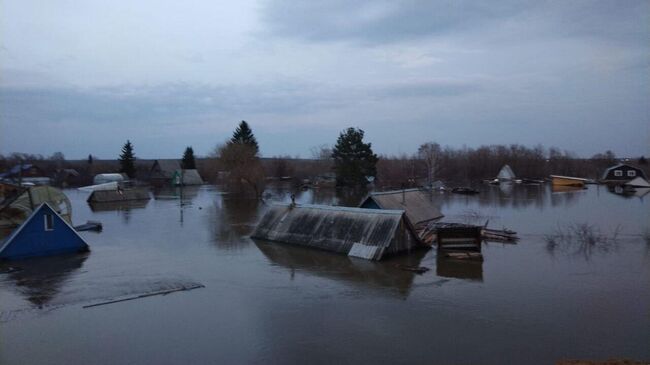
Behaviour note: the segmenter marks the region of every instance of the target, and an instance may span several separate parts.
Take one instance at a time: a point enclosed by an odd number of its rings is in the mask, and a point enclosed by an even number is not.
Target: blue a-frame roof
[[[88,250],[88,245],[80,235],[46,203],[43,203],[31,214],[29,218],[18,227],[5,241],[0,244],[0,259],[6,259],[10,260],[77,252]]]

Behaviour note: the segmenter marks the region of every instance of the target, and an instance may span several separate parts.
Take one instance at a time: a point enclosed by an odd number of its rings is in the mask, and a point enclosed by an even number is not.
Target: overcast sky
[[[126,139],[133,141],[138,158],[179,157],[188,144],[201,156],[229,137],[239,121],[247,120],[256,134],[263,155],[309,155],[310,147],[334,143],[340,131],[348,126],[361,127],[376,152],[384,154],[413,153],[422,142],[435,141],[442,145],[475,147],[485,144],[513,144],[555,146],[585,156],[611,149],[618,155],[650,155],[650,1],[461,1],[351,1],[335,0],[285,1],[58,1],[0,0],[0,154],[18,151],[48,155],[60,150],[69,158],[81,158],[91,153],[102,158],[115,158]]]

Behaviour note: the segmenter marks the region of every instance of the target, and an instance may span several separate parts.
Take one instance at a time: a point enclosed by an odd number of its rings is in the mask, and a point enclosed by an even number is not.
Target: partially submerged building
[[[152,184],[162,185],[165,184],[170,184],[175,175],[177,171],[181,170],[181,166],[178,160],[161,159],[159,160],[155,160],[151,168],[149,177]]]
[[[65,220],[47,203],[43,203],[16,229],[0,244],[0,259],[12,260],[68,253],[88,251],[88,245],[69,223]]]
[[[498,181],[511,181],[516,179],[515,175],[513,171],[510,166],[506,164],[502,167],[497,176]]]
[[[172,180],[172,184],[176,186],[180,186],[182,185],[186,186],[191,185],[201,185],[204,183],[200,175],[196,169],[182,169],[176,171]]]
[[[115,190],[95,190],[91,193],[87,199],[87,203],[99,203],[118,202],[140,200],[150,200],[150,195],[147,189],[140,188],[136,188],[124,189],[119,188]]]
[[[362,202],[359,207],[363,208],[372,209],[403,210],[408,218],[408,222],[413,225],[414,230],[417,231],[426,226],[429,222],[444,217],[440,210],[432,201],[430,195],[418,189],[405,189],[400,190],[381,192],[374,192],[368,195]]]
[[[389,210],[354,208],[334,206],[314,205],[273,204],[262,218],[252,235],[253,238],[311,247],[370,260],[379,260],[388,255],[411,251],[421,245],[404,211],[400,210]]]
[[[621,184],[634,179],[638,177],[648,180],[643,170],[634,166],[627,164],[620,163],[605,170],[600,180],[605,183],[619,183]]]
[[[154,162],[151,168],[149,177],[152,184],[157,185],[200,185],[204,183],[200,175],[196,169],[182,169],[180,162],[176,160],[161,160],[163,159],[154,161]]]

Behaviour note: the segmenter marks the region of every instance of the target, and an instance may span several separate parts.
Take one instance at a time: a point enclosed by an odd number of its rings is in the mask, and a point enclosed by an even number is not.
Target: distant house
[[[113,182],[121,182],[125,180],[124,175],[117,173],[101,173],[103,174],[98,174],[94,177],[93,182],[95,185],[108,183]]]
[[[636,178],[636,177],[640,177],[647,180],[647,178],[642,170],[636,167],[626,164],[620,163],[605,170],[601,178],[601,181],[607,183],[624,183],[632,180]]]
[[[21,165],[16,165],[10,169],[1,174],[0,173],[0,178],[12,179],[16,179],[20,176],[25,177],[41,177],[45,176],[44,171],[39,167],[33,164],[19,164]]]
[[[405,213],[401,210],[388,210],[355,208],[319,205],[298,205],[274,204],[262,218],[252,235],[253,238],[271,241],[281,242],[315,248],[370,260],[380,260],[386,255],[410,251],[420,246],[419,240],[407,220]]]
[[[161,160],[163,159],[155,161],[151,168],[149,177],[152,184],[157,185],[200,185],[204,183],[200,175],[196,169],[182,169],[178,160]]]
[[[43,256],[88,251],[88,245],[69,223],[64,220],[51,206],[44,202],[4,241],[0,245],[0,259],[12,260]]]
[[[200,175],[196,169],[183,169],[175,171],[174,176],[172,180],[173,185],[179,186],[182,185],[200,185],[204,183]]]
[[[152,184],[160,185],[165,184],[170,184],[175,175],[177,171],[181,170],[181,166],[178,160],[161,159],[154,162],[151,168],[149,177]]]
[[[513,171],[510,166],[506,164],[502,167],[497,176],[498,181],[510,181],[515,179],[515,175]]]
[[[1,174],[0,175],[0,181],[2,179],[11,181],[16,182],[19,180],[26,185],[50,185],[50,178],[46,176],[43,170],[39,167],[33,164],[21,164],[15,166]]]

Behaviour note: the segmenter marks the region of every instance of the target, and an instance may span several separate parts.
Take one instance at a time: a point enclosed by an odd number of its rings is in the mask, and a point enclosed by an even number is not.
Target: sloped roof
[[[402,210],[381,210],[318,205],[296,205],[274,204],[262,218],[251,236],[259,239],[283,242],[317,248],[372,259],[380,259],[383,254],[384,250],[388,249],[396,235],[398,228],[407,229],[405,225],[401,226],[404,214]]]
[[[497,178],[500,179],[514,179],[515,177],[515,175],[513,171],[510,166],[506,164],[506,165],[503,166],[499,172]]]
[[[441,211],[434,205],[425,192],[418,189],[408,189],[404,190],[400,190],[381,192],[377,192],[371,193],[359,206],[363,206],[370,200],[374,201],[381,209],[404,210],[409,221],[416,226],[419,223],[443,217]]]
[[[180,163],[178,160],[168,159],[159,159],[161,160],[156,160],[152,166],[151,171],[152,174],[156,173],[161,175],[162,177],[170,179],[173,178],[175,172],[181,169]]]
[[[200,175],[196,169],[186,169],[182,170],[178,170],[176,173],[180,176],[182,173],[183,185],[199,185],[203,184],[203,181]]]
[[[639,176],[624,184],[633,187],[650,188],[650,183],[643,178]]]
[[[46,201],[36,208],[29,217],[4,240],[0,245],[0,258],[18,258],[45,255],[60,251],[66,251],[80,249],[87,249],[88,245],[85,241],[66,220],[61,217]],[[44,245],[36,240],[30,231],[30,236],[21,240],[21,234],[24,230],[33,230],[35,226],[43,229],[42,223],[38,222],[31,223],[34,218],[41,216],[41,212],[50,214],[55,218],[54,230],[58,230],[65,233],[64,235],[58,234],[51,237],[51,245]],[[20,248],[12,247],[13,243],[22,245]]]

